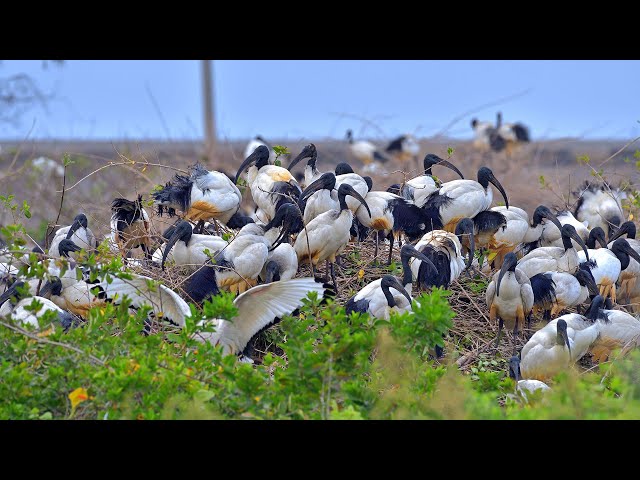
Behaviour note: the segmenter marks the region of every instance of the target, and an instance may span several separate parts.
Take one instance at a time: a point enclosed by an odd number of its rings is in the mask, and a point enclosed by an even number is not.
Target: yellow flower
[[[81,403],[89,399],[87,391],[85,388],[79,387],[69,394],[68,396],[71,402],[72,409],[74,409]]]
[[[365,269],[360,269],[358,273],[358,279],[362,279],[363,278],[365,273],[364,270]]]
[[[633,220],[634,217],[633,214],[629,214],[629,221]]]

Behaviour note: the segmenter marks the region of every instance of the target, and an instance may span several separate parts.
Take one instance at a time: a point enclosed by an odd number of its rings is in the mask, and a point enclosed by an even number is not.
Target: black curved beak
[[[475,253],[475,241],[474,232],[475,228],[473,222],[470,218],[463,218],[457,224],[455,233],[462,244],[462,235],[467,235],[469,239],[469,257],[467,262],[466,270],[470,269],[472,264]]]
[[[635,260],[640,264],[640,256],[637,251],[632,248],[629,244],[626,240],[622,246],[622,250]]]
[[[291,228],[292,222],[287,216],[283,222],[280,233],[274,241],[272,245],[268,250],[270,252],[274,250],[289,236]]]
[[[509,204],[507,196],[507,195],[504,189],[500,183],[492,173],[488,180],[491,183],[499,190],[503,197],[505,201],[505,205],[508,210]]]
[[[181,229],[176,228],[167,242],[164,248],[163,253],[161,265],[161,269],[164,270],[164,266],[168,255],[171,250],[175,244],[180,238],[182,235]]]
[[[584,281],[587,288],[590,296],[595,296],[599,294],[599,290],[593,276],[590,272],[585,272],[587,273],[585,276]]]
[[[53,291],[56,285],[61,287],[61,283],[59,277],[54,277],[44,283],[40,289],[39,296],[49,299],[53,293]]]
[[[562,225],[557,218],[550,210],[546,209],[542,215],[542,216],[550,221],[560,230],[562,229]]]
[[[570,234],[569,236],[579,244],[585,253],[586,259],[587,261],[591,260],[589,258],[588,249],[584,241],[583,240],[575,230],[576,229],[573,229]]]
[[[70,239],[73,235],[82,225],[79,219],[76,217],[73,222],[67,233],[66,239]]]
[[[80,247],[71,240],[64,239],[59,243],[58,248],[59,254],[63,257],[69,257],[69,253],[74,252],[78,252],[82,250]]]
[[[257,161],[258,153],[258,149],[261,147],[258,147],[245,159],[239,168],[235,176],[234,182],[236,185],[240,176],[246,169]]]
[[[331,173],[327,173],[329,174],[324,174],[319,178],[307,186],[304,190],[299,197],[298,201],[299,205],[306,199],[314,193],[320,190],[325,189],[332,189],[335,185],[335,176]]]
[[[292,160],[287,168],[289,171],[302,160],[302,159],[311,157],[313,153],[312,150],[309,145],[306,145],[299,154],[298,156],[297,156]]]
[[[572,356],[572,354],[569,340],[566,328],[565,329],[561,329],[559,332],[563,339],[568,349],[571,358]]]
[[[623,226],[617,229],[616,230],[609,238],[609,242],[613,242],[615,240],[619,238],[623,235],[627,233],[625,228],[624,225]]]
[[[407,242],[401,249],[401,254],[407,255],[415,258],[425,263],[429,269],[431,269],[435,273],[437,273],[437,269],[431,260],[424,254]]]
[[[448,161],[443,159],[436,165],[441,165],[446,167],[452,170],[457,173],[460,177],[462,179],[464,179],[464,177],[460,170],[454,165]]]
[[[354,189],[350,185],[346,184],[342,184],[341,187],[342,188],[346,186],[349,188],[343,189],[348,191],[345,193],[357,199],[366,209],[368,213],[370,218],[371,218],[371,212],[369,207],[364,198]]]
[[[272,261],[269,261],[266,266],[266,277],[264,282],[267,284],[272,283],[277,275],[279,275],[279,267],[276,262]]]
[[[517,263],[517,259],[515,254],[507,254],[504,260],[500,270],[498,278],[496,284],[496,296],[499,296],[499,292],[501,283],[503,278],[507,271],[513,271]]]
[[[393,280],[389,279],[389,287],[391,287],[395,289],[401,293],[408,301],[411,305],[412,300],[411,296],[407,292],[404,287],[397,278],[393,277]]]

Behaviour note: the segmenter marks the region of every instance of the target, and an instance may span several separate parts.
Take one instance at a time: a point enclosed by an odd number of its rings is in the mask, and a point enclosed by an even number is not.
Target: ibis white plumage
[[[608,185],[591,183],[587,181],[578,191],[573,193],[579,197],[573,213],[579,221],[584,221],[588,222],[589,229],[598,226],[610,236],[615,227],[619,226],[625,215],[622,208],[621,201],[627,198],[627,193],[619,188],[612,188]]]
[[[62,240],[70,240],[80,248],[90,251],[97,247],[97,241],[95,236],[92,231],[88,227],[88,220],[85,214],[78,214],[74,219],[71,225],[58,229],[55,234],[49,248],[49,255],[53,257],[58,257],[62,256],[59,252],[59,245]],[[74,259],[76,255],[71,255]]]
[[[432,173],[432,168],[437,165],[441,165],[451,169],[459,175],[461,179],[464,179],[463,174],[450,162],[430,153],[425,156],[423,162],[424,174],[409,180],[402,187],[399,194],[404,198],[419,207],[423,207],[429,195],[435,191],[441,186],[440,182],[436,183]]]

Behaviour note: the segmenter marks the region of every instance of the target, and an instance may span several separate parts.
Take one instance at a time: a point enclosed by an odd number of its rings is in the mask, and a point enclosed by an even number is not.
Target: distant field
[[[86,213],[93,229],[100,235],[108,233],[110,200],[119,196],[133,198],[138,193],[145,195],[157,184],[166,182],[176,172],[167,167],[182,169],[204,158],[202,144],[198,142],[141,141],[129,140],[120,142],[60,141],[0,142],[0,194],[14,194],[19,201],[26,200],[32,207],[32,217],[25,225],[38,241],[43,242],[46,224],[55,220],[59,209],[62,178],[35,171],[29,164],[35,158],[45,156],[61,162],[64,154],[68,154],[74,163],[68,167],[64,203],[59,223],[66,224],[80,211]],[[425,153],[434,153],[446,158],[448,146],[454,149],[451,159],[468,178],[474,178],[478,167],[485,165],[490,167],[507,192],[510,203],[531,212],[539,204],[560,206],[568,201],[574,202],[569,193],[590,177],[591,169],[577,161],[579,156],[588,155],[594,168],[622,148],[626,142],[561,139],[527,144],[510,159],[503,154],[476,151],[470,142],[442,138],[421,140],[421,153],[419,162],[407,165],[385,164],[378,174],[369,173],[374,179],[374,189],[386,189],[390,184],[403,182],[403,170],[411,178],[421,173],[421,163]],[[340,161],[348,161],[358,171],[363,166],[349,154],[346,141],[317,139],[296,142],[272,140],[272,144],[286,145],[295,156],[308,141],[316,144],[319,154],[317,166],[322,171],[329,171]],[[638,146],[633,143],[602,166],[606,178],[615,185],[623,179],[637,184],[638,174],[633,156]],[[220,142],[215,161],[206,163],[210,169],[220,169],[233,176],[241,161],[246,142]],[[447,169],[436,167],[434,173],[445,181],[454,179],[454,173]],[[161,232],[168,221],[164,218],[153,222],[155,229]],[[11,221],[6,212],[1,212],[0,220],[3,225]],[[553,191],[542,188],[540,180],[542,175]],[[295,167],[294,173],[302,174],[304,162]],[[75,185],[82,178],[99,168],[101,170]],[[167,166],[161,167],[143,164],[146,162]],[[498,193],[493,202],[503,201]],[[386,144],[381,141],[376,143],[382,147]]]

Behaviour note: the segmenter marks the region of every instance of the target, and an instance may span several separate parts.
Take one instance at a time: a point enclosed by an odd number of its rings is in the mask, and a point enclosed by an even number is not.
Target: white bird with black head
[[[142,195],[138,195],[137,200],[133,201],[123,198],[118,198],[114,199],[111,205],[112,214],[110,223],[111,233],[109,239],[112,244],[126,257],[132,249],[140,247],[144,253],[146,259],[151,259],[150,244],[151,246],[150,221],[149,216],[143,207],[142,200]]]
[[[419,207],[423,207],[426,202],[429,195],[440,188],[442,184],[433,177],[432,170],[434,166],[439,165],[446,167],[454,171],[459,175],[461,179],[464,179],[463,174],[450,162],[441,158],[434,154],[430,153],[425,156],[423,162],[424,174],[409,180],[402,187],[399,194],[404,198]]]
[[[55,234],[49,248],[49,255],[53,257],[60,258],[59,247],[60,242],[64,240],[70,240],[80,248],[78,249],[84,249],[88,252],[96,248],[98,244],[97,240],[94,234],[88,226],[88,220],[85,214],[78,214],[74,219],[71,225],[58,229]],[[76,254],[71,256],[76,259]]]

